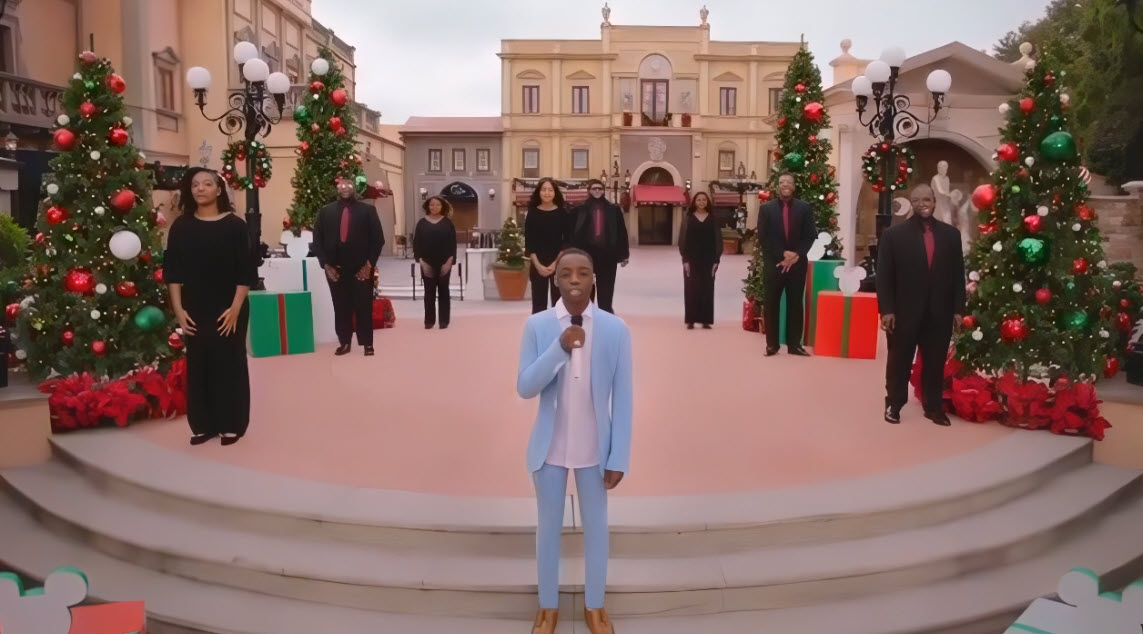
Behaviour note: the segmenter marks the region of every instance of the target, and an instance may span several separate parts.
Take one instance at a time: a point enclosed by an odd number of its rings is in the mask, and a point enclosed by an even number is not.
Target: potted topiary
[[[493,274],[500,300],[520,300],[524,299],[529,279],[528,274],[528,261],[524,254],[524,243],[523,234],[518,223],[510,216],[504,223],[501,231],[498,257],[492,266]]]

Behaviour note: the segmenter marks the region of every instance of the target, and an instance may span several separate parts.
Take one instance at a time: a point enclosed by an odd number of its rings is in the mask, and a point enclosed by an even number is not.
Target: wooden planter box
[[[524,300],[529,280],[528,267],[512,268],[500,266],[494,264],[492,268],[493,275],[500,299],[511,301]]]
[[[736,238],[729,238],[723,237],[723,250],[724,254],[739,254],[739,240]]]

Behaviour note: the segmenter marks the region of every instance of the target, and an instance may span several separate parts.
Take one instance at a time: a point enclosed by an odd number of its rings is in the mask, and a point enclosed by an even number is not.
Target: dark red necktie
[[[789,216],[790,210],[788,202],[783,202],[783,220],[784,230],[787,243],[790,237],[789,224]]]
[[[347,242],[349,227],[350,215],[350,211],[348,206],[344,207],[340,222],[340,241],[343,243]]]
[[[603,212],[601,207],[597,206],[594,209],[593,223],[594,225],[594,237],[597,239],[601,239],[603,234]]]
[[[932,268],[935,246],[934,237],[931,222],[924,223],[924,231],[923,235],[929,268]]]

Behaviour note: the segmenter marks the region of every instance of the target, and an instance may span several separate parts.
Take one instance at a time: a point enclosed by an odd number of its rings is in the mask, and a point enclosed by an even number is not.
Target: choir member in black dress
[[[323,207],[315,220],[311,249],[328,276],[334,309],[335,328],[340,344],[334,354],[341,356],[349,352],[354,330],[366,356],[374,355],[372,321],[373,273],[385,242],[383,232],[376,209],[367,203],[357,200],[353,181],[347,178],[338,178],[338,200]]]
[[[588,182],[589,199],[570,213],[569,246],[581,249],[589,253],[593,261],[596,278],[597,305],[603,310],[614,314],[613,304],[617,267],[629,264],[629,243],[624,214],[621,208],[605,198],[605,187],[599,179],[593,179]]]
[[[249,234],[244,220],[236,215],[219,174],[204,168],[191,168],[181,184],[179,203],[182,213],[171,226],[163,264],[164,279],[168,285],[173,309],[186,340],[187,392],[187,417],[192,432],[191,445],[199,445],[220,434],[224,445],[231,445],[244,435],[249,424],[250,392],[246,348],[246,337],[249,318],[248,293],[257,276]]]
[[[693,329],[695,323],[700,323],[704,329],[710,329],[713,323],[714,305],[715,277],[723,250],[721,232],[716,221],[710,213],[710,197],[704,192],[697,192],[681,224],[678,243],[683,262],[684,278],[685,320],[688,329]]]
[[[546,310],[549,306],[548,299],[550,294],[552,307],[561,298],[554,280],[555,261],[562,250],[567,246],[568,216],[564,206],[564,199],[555,181],[550,178],[543,178],[533,191],[524,224],[525,252],[531,263],[530,272],[533,314]]]
[[[451,205],[439,196],[432,196],[422,204],[426,217],[419,220],[414,230],[413,241],[414,258],[420,265],[424,285],[425,319],[425,329],[431,329],[437,322],[437,306],[439,302],[439,322],[441,330],[447,328],[450,321],[450,275],[457,253],[457,239],[455,227],[448,217],[451,213]]]

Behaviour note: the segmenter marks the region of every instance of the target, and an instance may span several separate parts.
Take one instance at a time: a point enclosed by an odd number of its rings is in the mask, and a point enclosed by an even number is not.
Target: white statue
[[[702,25],[707,25],[707,19],[709,15],[709,11],[705,5],[700,9],[700,17]]]
[[[937,165],[937,173],[931,180],[931,186],[935,195],[935,203],[934,216],[939,220],[946,223],[956,225],[953,219],[954,209],[950,187],[950,180],[948,176],[948,161],[940,160]]]
[[[602,9],[602,14],[604,21],[604,25],[610,25],[610,19],[611,10],[606,1]]]

